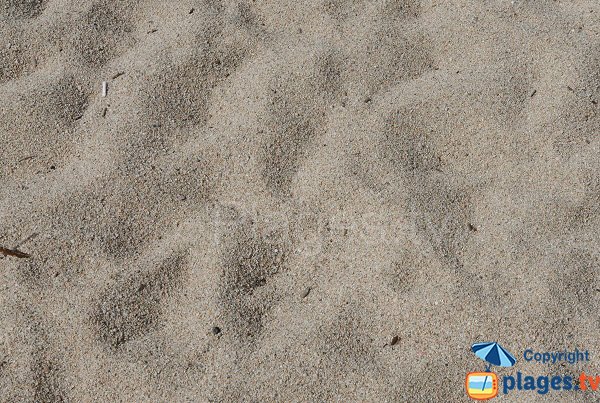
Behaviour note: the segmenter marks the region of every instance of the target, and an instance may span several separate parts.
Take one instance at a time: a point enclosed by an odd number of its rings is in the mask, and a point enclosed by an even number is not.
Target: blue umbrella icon
[[[496,342],[485,342],[483,343],[476,343],[472,345],[472,350],[477,356],[485,361],[489,364],[486,369],[486,372],[490,372],[491,365],[510,367],[516,363],[516,358]],[[483,388],[485,388],[487,377],[483,381]]]

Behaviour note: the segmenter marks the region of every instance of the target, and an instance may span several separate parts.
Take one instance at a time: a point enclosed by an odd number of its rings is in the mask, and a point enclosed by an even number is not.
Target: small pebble
[[[309,288],[308,286],[302,293],[302,298],[306,298],[309,294],[311,290],[310,286]]]
[[[216,326],[212,328],[212,331],[213,335],[219,335],[221,333],[221,329],[218,327]]]
[[[394,336],[391,341],[390,344],[390,346],[393,346],[397,344],[399,340],[399,337],[398,336]]]

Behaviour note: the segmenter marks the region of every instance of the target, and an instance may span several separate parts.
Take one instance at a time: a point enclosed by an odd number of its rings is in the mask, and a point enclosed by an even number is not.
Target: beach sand
[[[0,0],[0,245],[31,256],[0,258],[0,402],[134,402],[467,401],[464,376],[487,366],[469,350],[474,342],[498,341],[518,359],[518,368],[493,368],[498,375],[600,372],[599,310],[600,306],[600,4],[596,1],[420,1],[416,0],[216,1]],[[523,350],[556,351],[577,348],[590,350],[591,361],[579,366],[547,366],[522,360]],[[594,395],[553,392],[545,396],[531,391],[507,394],[503,401],[588,401]]]

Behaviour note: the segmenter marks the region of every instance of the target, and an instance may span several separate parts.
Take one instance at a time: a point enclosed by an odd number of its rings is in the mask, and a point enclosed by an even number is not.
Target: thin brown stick
[[[33,239],[39,235],[39,234],[34,232],[26,238],[24,239],[13,247],[13,250],[18,248],[23,245],[27,242]]]
[[[32,155],[25,157],[18,160],[18,162],[22,162],[32,159],[36,157],[36,155]]]
[[[11,256],[19,258],[29,258],[32,257],[28,254],[20,251],[16,249],[9,249],[1,247],[0,248],[0,253],[6,256]]]

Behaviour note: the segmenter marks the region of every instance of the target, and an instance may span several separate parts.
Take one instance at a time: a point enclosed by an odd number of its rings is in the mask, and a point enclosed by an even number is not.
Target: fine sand
[[[308,1],[0,0],[0,246],[30,255],[0,257],[0,402],[177,402],[466,401],[465,374],[486,367],[469,349],[473,342],[497,341],[518,357],[518,370],[532,375],[600,373],[600,3],[595,0],[558,1],[322,0]],[[546,366],[522,361],[522,350],[551,351],[577,348],[590,350],[591,361],[581,366]],[[502,401],[589,401],[591,394],[515,392]],[[517,368],[494,368],[499,376],[516,373]]]

